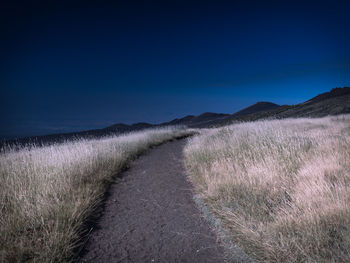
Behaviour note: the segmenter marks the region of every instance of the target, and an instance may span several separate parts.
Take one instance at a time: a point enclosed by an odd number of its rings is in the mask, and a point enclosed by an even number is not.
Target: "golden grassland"
[[[234,241],[258,262],[350,262],[350,114],[341,116],[312,119],[307,118],[263,121],[236,124],[222,128],[203,130],[199,136],[191,138],[185,149],[185,161],[187,170],[196,189],[208,206],[222,221],[223,226]]]
[[[28,260],[34,262],[60,262],[73,260],[74,249],[79,243],[84,223],[94,210],[100,203],[107,186],[113,179],[113,175],[125,168],[129,161],[152,146],[156,145],[169,140],[189,135],[190,131],[184,129],[168,127],[169,128],[153,129],[119,136],[89,140],[79,139],[75,141],[61,144],[42,147],[29,146],[18,149],[5,148],[0,153],[0,262],[22,262]]]

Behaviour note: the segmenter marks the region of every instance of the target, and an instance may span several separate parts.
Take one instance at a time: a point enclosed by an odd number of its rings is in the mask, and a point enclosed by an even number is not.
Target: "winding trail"
[[[186,143],[186,138],[166,143],[150,151],[133,162],[130,168],[122,174],[120,182],[112,185],[109,191],[104,210],[85,248],[80,261],[87,262],[225,262],[223,248],[218,242],[216,236],[193,201],[193,187],[187,180],[183,163],[183,149]]]

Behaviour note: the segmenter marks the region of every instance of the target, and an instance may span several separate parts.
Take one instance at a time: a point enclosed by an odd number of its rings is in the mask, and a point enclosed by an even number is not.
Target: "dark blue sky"
[[[199,114],[207,111],[227,113],[232,113],[258,101],[269,101],[281,104],[296,104],[335,87],[350,85],[350,5],[343,1],[201,1],[143,1],[73,1],[12,1],[0,4],[1,13],[0,60],[1,116],[0,134],[17,136],[73,131],[104,127],[119,122],[130,123],[143,121],[154,123],[166,121],[189,114]]]

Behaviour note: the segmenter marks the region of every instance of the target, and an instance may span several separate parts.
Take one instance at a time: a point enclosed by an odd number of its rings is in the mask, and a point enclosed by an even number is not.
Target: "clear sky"
[[[350,86],[350,1],[249,1],[102,1],[21,1],[9,0],[0,4],[0,90],[0,135],[20,136],[101,128],[119,122],[129,123],[142,122],[158,123],[191,114],[199,114],[204,112],[233,113],[258,101],[269,101],[279,104],[296,104],[335,87]]]

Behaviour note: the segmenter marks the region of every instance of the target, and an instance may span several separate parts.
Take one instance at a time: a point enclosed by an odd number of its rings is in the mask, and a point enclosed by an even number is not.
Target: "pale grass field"
[[[211,210],[222,219],[223,226],[238,245],[259,262],[350,262],[350,115],[314,119],[294,119],[261,121],[231,125],[224,128],[203,131],[200,136],[192,138],[185,149],[186,166],[192,182]]]
[[[79,242],[83,224],[99,203],[108,185],[115,174],[125,168],[129,161],[152,146],[156,145],[169,140],[189,135],[189,130],[169,127],[132,133],[120,136],[91,140],[78,140],[62,144],[43,147],[25,147],[19,150],[5,149],[0,154],[0,262],[22,262],[28,260],[32,262],[56,262],[71,261],[73,254],[73,249]]]

